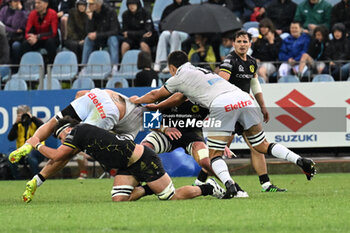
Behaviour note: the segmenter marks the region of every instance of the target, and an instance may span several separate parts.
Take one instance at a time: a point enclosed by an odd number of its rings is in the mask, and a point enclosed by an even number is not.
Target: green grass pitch
[[[317,174],[312,181],[307,181],[304,175],[300,174],[290,175],[270,175],[271,179],[276,185],[288,189],[288,193],[261,193],[257,176],[238,176],[234,179],[249,193],[250,197],[246,199],[219,200],[209,196],[183,201],[160,201],[154,196],[149,196],[136,202],[122,203],[111,203],[110,192],[112,185],[112,179],[64,180],[48,180],[37,190],[34,200],[28,204],[22,202],[21,195],[24,191],[25,181],[0,181],[0,232],[73,232],[116,232],[127,233],[153,232],[157,233],[176,232],[186,233],[238,232],[242,233],[255,232],[296,232],[300,233],[341,232],[350,232],[350,173],[346,174]],[[192,183],[195,178],[173,178],[176,187]]]

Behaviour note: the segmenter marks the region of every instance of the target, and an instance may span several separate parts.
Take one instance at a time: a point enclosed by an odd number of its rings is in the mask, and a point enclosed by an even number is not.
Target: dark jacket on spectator
[[[117,36],[120,32],[120,26],[117,15],[116,11],[104,3],[101,7],[101,9],[100,13],[94,12],[91,20],[88,20],[87,27],[87,32],[97,32],[97,42],[101,44],[101,45],[105,45],[109,36],[113,36],[113,35]]]
[[[10,60],[9,53],[10,51],[7,38],[6,36],[5,27],[1,25],[0,26],[0,64],[8,64]]]
[[[277,61],[278,59],[279,50],[281,46],[282,42],[282,39],[277,35],[275,35],[275,37],[274,44],[270,44],[267,39],[263,38],[258,38],[257,40],[252,46],[253,53],[252,54],[253,57],[262,61]]]
[[[310,37],[308,34],[302,33],[299,38],[296,38],[292,36],[291,35],[284,39],[280,48],[279,55],[279,60],[282,61],[288,61],[289,58],[293,58],[294,60],[299,61],[302,55],[303,54],[307,52],[310,41]]]
[[[290,24],[293,21],[297,6],[298,5],[291,0],[286,0],[283,4],[281,0],[274,0],[269,4],[267,5],[266,10],[266,17],[271,19],[271,20],[274,24],[276,28],[276,29],[281,30],[284,32],[289,32]]]
[[[186,5],[190,5],[189,2],[189,0],[183,0],[181,4],[180,5],[176,3],[176,0],[173,0],[173,3],[167,6],[164,10],[161,16],[160,22],[162,22],[162,20],[166,18],[170,13],[182,6]],[[160,27],[160,31],[162,31],[161,27],[161,23],[159,26]]]
[[[86,25],[88,18],[86,14],[84,13],[78,12],[80,11],[76,8],[72,8],[69,12],[68,24],[67,29],[68,33],[67,35],[67,39],[74,40],[79,40],[77,41],[84,40],[87,34],[86,31]]]
[[[227,8],[232,11],[234,8],[232,0],[208,0],[208,3],[213,4],[221,5],[222,6]]]
[[[326,60],[326,50],[329,45],[329,42],[321,42],[315,39],[312,39],[310,42],[309,47],[307,52],[313,59],[317,61],[321,61]]]
[[[155,31],[152,19],[149,13],[143,8],[142,7],[139,1],[138,2],[138,6],[137,11],[134,15],[128,10],[123,13],[122,18],[123,19],[122,24],[123,24],[122,31],[124,32],[128,32],[128,37],[132,40],[137,40],[141,38],[146,32],[150,32],[155,33]]]
[[[334,34],[334,31],[337,30],[342,31],[342,37],[338,40],[335,39],[335,38],[330,41],[329,45],[326,50],[326,59],[329,60],[335,61],[340,60],[349,60],[350,58],[350,46],[349,41],[346,37],[345,32],[345,28],[344,24],[340,23],[336,23],[332,28],[332,34]]]
[[[0,21],[2,21],[6,28],[6,31],[8,39],[14,41],[23,39],[25,27],[26,27],[27,16],[27,12],[22,10],[17,10],[11,9],[8,5],[1,8],[0,13]],[[19,29],[23,29],[23,33],[19,33],[15,32]]]
[[[31,33],[38,35],[40,35],[40,40],[46,40],[49,38],[55,38],[57,35],[58,22],[57,13],[53,10],[49,8],[48,8],[43,20],[40,22],[38,11],[34,10],[30,12],[26,26],[25,34],[25,38],[28,39],[28,34]]]
[[[350,34],[350,2],[344,3],[346,2],[342,0],[342,1],[338,3],[332,8],[331,18],[331,22],[332,28],[335,23],[342,23],[345,25],[347,33]]]
[[[56,11],[57,12],[63,11],[66,15],[68,13],[70,9],[75,7],[75,0],[49,0],[49,4],[48,8],[50,8]]]

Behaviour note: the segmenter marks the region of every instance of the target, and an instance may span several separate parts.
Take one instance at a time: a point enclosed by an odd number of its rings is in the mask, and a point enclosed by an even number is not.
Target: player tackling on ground
[[[270,143],[266,141],[259,114],[259,110],[255,105],[249,94],[242,91],[219,76],[199,67],[195,67],[188,62],[187,54],[182,51],[173,51],[168,58],[168,64],[170,72],[173,77],[168,80],[160,89],[153,90],[142,97],[133,96],[128,99],[135,104],[152,103],[162,100],[170,96],[176,92],[180,92],[192,102],[198,103],[202,106],[209,109],[209,120],[216,121],[221,121],[221,127],[216,129],[214,128],[208,128],[208,138],[209,156],[211,160],[212,169],[220,180],[225,184],[226,190],[225,198],[231,198],[238,192],[230,175],[226,164],[222,157],[226,145],[235,129],[235,123],[238,121],[243,127],[248,140],[255,150],[261,153],[267,153],[281,159],[285,159],[296,164],[301,168],[309,180],[314,176],[315,172],[314,163],[311,159],[303,158],[291,151],[283,145],[275,143]]]

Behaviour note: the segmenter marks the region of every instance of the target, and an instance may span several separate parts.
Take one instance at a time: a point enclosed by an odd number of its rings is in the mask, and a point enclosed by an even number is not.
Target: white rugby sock
[[[277,144],[274,144],[271,150],[271,154],[276,157],[279,158],[284,159],[291,162],[295,164],[297,164],[297,160],[301,157],[290,150],[284,146],[280,144],[276,143]]]
[[[37,187],[40,187],[43,183],[44,181],[40,178],[38,174],[36,175],[32,178],[37,180]]]
[[[212,169],[216,175],[221,181],[224,185],[228,180],[232,180],[233,181],[229,173],[227,165],[224,160],[220,157],[217,157],[212,160],[215,160],[211,162]]]

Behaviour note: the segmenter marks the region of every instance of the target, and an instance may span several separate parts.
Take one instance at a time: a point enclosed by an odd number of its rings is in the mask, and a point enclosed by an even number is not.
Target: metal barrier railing
[[[100,87],[104,88],[105,83],[109,77],[114,76],[121,77],[127,79],[132,84],[129,86],[133,87],[136,74],[138,71],[136,63],[134,64],[118,64],[119,69],[117,73],[113,73],[112,65],[108,68],[105,68],[109,66],[105,64],[74,65],[70,64],[49,64],[46,66],[47,86],[45,89],[49,90],[52,89],[52,78],[57,78],[60,82],[65,81],[69,81],[71,86],[76,78],[82,76],[101,81]],[[1,77],[1,71],[0,74],[1,87],[4,87],[6,81],[12,78],[23,78],[29,85],[29,90],[33,90],[33,84],[38,83],[37,90],[44,90],[44,85],[45,71],[44,66],[35,64],[18,65],[14,65],[0,65],[0,68],[7,67],[9,68],[9,73],[5,77]],[[324,61],[320,62],[316,61],[311,66],[307,64],[308,70],[303,76],[303,81],[311,82],[312,78],[319,72],[314,72],[314,68],[309,67],[317,67],[321,64],[329,64],[330,61]],[[348,69],[344,69],[346,72],[339,71],[339,81],[346,81],[349,77],[350,61],[346,60],[337,61],[337,64],[347,65]],[[274,74],[277,81],[281,76],[278,71],[279,67],[284,62],[276,61],[263,62],[273,64],[276,69]],[[220,62],[212,63],[201,62],[193,65],[200,66],[210,67],[210,65],[214,65],[217,69],[213,71],[217,73]],[[164,75],[159,75],[163,82],[171,76],[168,73]],[[37,75],[39,77],[37,81],[32,80],[31,78]],[[333,70],[329,69],[328,74],[332,75]],[[18,73],[14,73],[12,72],[18,68]],[[258,68],[261,64],[263,63],[258,63]],[[347,77],[343,77],[345,73]],[[296,65],[300,64],[298,61]]]

